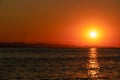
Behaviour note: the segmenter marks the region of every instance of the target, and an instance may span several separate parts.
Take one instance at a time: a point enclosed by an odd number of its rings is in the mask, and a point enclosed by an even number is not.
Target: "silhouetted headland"
[[[6,42],[1,42],[0,44],[0,48],[89,48],[93,47],[98,48],[120,48],[118,47],[112,47],[98,46],[86,46],[88,45],[82,46],[69,45],[57,44],[43,43],[38,43],[34,44],[24,43],[20,42],[22,43],[13,43],[15,42],[11,43],[6,43],[8,42],[4,43]]]
[[[62,48],[67,48],[65,47],[70,48],[70,47],[74,48],[76,46],[68,45],[64,45],[56,44],[42,43],[31,44],[27,43],[0,43],[0,48],[59,48],[57,47]]]

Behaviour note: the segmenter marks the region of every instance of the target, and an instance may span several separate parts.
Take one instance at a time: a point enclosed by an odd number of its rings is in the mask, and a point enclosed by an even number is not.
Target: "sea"
[[[0,48],[0,80],[120,80],[120,49],[118,48]]]

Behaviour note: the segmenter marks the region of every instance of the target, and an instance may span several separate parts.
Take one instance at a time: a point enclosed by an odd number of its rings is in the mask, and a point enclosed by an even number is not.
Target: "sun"
[[[97,37],[97,33],[95,31],[91,31],[93,32],[90,32],[90,37],[92,38],[96,38]]]

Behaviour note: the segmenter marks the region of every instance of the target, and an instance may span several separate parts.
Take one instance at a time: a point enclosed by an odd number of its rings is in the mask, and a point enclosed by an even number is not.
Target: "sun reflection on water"
[[[89,52],[89,60],[87,65],[88,71],[88,77],[92,79],[96,79],[100,76],[99,71],[100,67],[98,62],[97,59],[98,55],[97,54],[96,48],[91,48]]]

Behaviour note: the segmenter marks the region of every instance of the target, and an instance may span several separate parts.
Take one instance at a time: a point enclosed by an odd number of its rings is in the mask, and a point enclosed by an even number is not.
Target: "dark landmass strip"
[[[42,43],[31,44],[27,43],[0,43],[0,48],[120,48],[118,47],[111,47],[97,46],[80,46],[68,45],[56,44]]]
[[[67,48],[65,47],[70,48],[75,48],[75,46],[69,45],[62,45],[56,44],[42,43],[33,44],[23,43],[0,43],[0,48]]]

